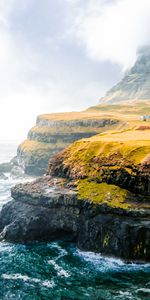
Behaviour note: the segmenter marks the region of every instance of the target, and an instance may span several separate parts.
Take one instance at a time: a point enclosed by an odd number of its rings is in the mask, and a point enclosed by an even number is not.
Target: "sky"
[[[0,0],[0,129],[0,141],[12,140],[20,142],[26,137],[28,131],[35,123],[37,115],[50,112],[82,110],[98,103],[100,98],[106,94],[104,93],[122,78],[125,71],[133,65],[136,59],[138,49],[143,46],[150,44],[150,0],[51,0]]]

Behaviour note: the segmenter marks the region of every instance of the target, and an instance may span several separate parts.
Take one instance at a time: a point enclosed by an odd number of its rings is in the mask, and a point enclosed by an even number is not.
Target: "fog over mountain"
[[[133,67],[127,72],[121,81],[107,92],[105,97],[101,98],[100,102],[117,103],[127,100],[145,100],[145,99],[150,101],[150,48],[148,47],[144,47],[139,51],[137,60]]]

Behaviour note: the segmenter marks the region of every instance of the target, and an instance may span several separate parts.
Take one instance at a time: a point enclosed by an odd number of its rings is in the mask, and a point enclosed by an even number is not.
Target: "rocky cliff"
[[[85,193],[89,192],[89,197],[90,199],[91,183],[95,182],[95,189],[99,189],[97,184],[105,182],[109,184],[113,184],[120,187],[137,194],[141,194],[150,197],[150,139],[149,141],[150,133],[150,127],[144,126],[134,130],[130,129],[102,134],[80,141],[78,141],[56,156],[49,162],[49,166],[47,174],[51,174],[53,176],[59,176],[67,178],[71,180],[84,180]]]
[[[110,90],[106,93],[106,96],[101,99],[100,102],[102,103],[106,102],[111,103],[118,103],[124,101],[136,99],[140,100],[145,99],[150,99],[150,48],[143,48],[138,54],[137,60],[134,66],[127,72],[126,73],[122,80]]]
[[[98,114],[86,112],[82,113],[74,113],[42,115],[37,118],[36,126],[29,131],[27,140],[22,143],[18,148],[17,155],[19,164],[24,170],[26,174],[35,175],[41,175],[45,173],[47,168],[48,160],[55,154],[66,148],[69,144],[79,139],[92,136],[105,130],[109,127],[114,125],[120,122],[114,118],[107,117],[103,118]]]
[[[76,142],[50,160],[47,175],[39,179],[32,183],[22,184],[17,186],[12,189],[12,194],[13,200],[4,206],[0,214],[0,236],[1,240],[20,242],[26,242],[36,240],[44,240],[48,241],[56,239],[63,239],[76,242],[80,249],[97,252],[107,255],[119,257],[127,260],[150,261],[150,143],[149,139],[150,129],[142,126],[135,129],[130,129],[110,132]]]
[[[33,183],[23,185],[19,185],[12,189],[12,197],[15,199],[4,206],[0,215],[0,239],[13,242],[48,241],[59,239],[64,239],[68,241],[76,242],[79,248],[83,250],[93,251],[107,255],[119,257],[128,260],[133,260],[150,261],[150,209],[141,208],[137,210],[133,207],[129,209],[123,209],[118,206],[115,207],[109,206],[109,202],[105,198],[105,192],[103,195],[104,204],[94,203],[87,199],[80,199],[76,190],[70,187],[70,185],[66,182],[47,176]],[[137,195],[131,195],[136,198]],[[121,189],[120,194],[121,197]]]

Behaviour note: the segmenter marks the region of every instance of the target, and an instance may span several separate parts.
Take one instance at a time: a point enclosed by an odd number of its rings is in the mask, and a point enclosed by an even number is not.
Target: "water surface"
[[[48,243],[31,243],[27,245],[4,243],[0,243],[0,299],[10,300],[44,300],[48,299],[57,300],[88,300],[143,300],[150,300],[150,264],[125,264],[122,260],[104,257],[92,253],[79,251],[74,244],[69,244],[61,241]],[[5,203],[11,200],[10,191],[11,186],[23,180],[21,179],[14,179],[7,173],[8,180],[0,180],[0,208]],[[0,147],[0,161],[6,159],[10,156],[11,151],[8,145]],[[32,178],[28,178],[24,180],[32,180]]]

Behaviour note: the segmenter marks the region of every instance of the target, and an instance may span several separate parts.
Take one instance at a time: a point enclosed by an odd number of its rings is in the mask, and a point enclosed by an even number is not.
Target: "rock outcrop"
[[[50,241],[56,239],[63,239],[76,242],[79,248],[85,250],[92,251],[112,256],[120,257],[127,260],[133,260],[150,261],[150,209],[134,209],[126,210],[118,207],[114,208],[109,206],[108,203],[100,204],[91,202],[86,199],[82,200],[78,198],[77,190],[69,188],[67,183],[60,179],[51,178],[50,176],[46,176],[32,183],[23,185],[21,184],[12,189],[12,196],[14,200],[6,204],[3,208],[0,214],[0,238],[8,241],[23,242],[27,242],[35,240],[42,240]]]
[[[143,100],[147,99],[150,100],[150,48],[144,48],[139,52],[137,60],[135,64],[125,75],[121,81],[107,92],[105,97],[104,97],[99,101],[102,103],[106,102],[107,103],[117,103],[124,101],[136,99],[137,100]]]
[[[50,160],[47,175],[42,177],[31,183],[21,184],[11,189],[13,200],[5,205],[0,214],[0,239],[15,242],[27,242],[37,240],[43,240],[50,241],[56,239],[63,239],[76,242],[80,249],[97,252],[112,256],[120,257],[127,260],[150,261],[150,152],[149,129],[141,129],[138,125],[137,129],[123,130],[99,135],[73,143],[65,150],[58,154]]]
[[[130,130],[119,132],[113,132],[113,134],[106,133],[102,135],[98,135],[91,138],[76,142],[62,152],[58,154],[49,162],[49,166],[47,174],[54,176],[66,178],[70,180],[82,180],[86,179],[90,182],[92,181],[99,184],[104,182],[115,185],[134,193],[150,197],[150,142],[149,138],[150,134],[150,129],[144,130]],[[85,190],[90,190],[90,186],[85,186]]]
[[[22,167],[26,174],[33,175],[41,175],[45,173],[49,159],[55,154],[66,148],[70,144],[76,140],[92,136],[105,130],[109,127],[111,127],[119,122],[117,119],[108,117],[102,118],[98,112],[98,114],[86,112],[80,113],[71,113],[43,115],[37,118],[36,126],[29,131],[27,140],[22,143],[18,148],[17,154],[19,165]]]

